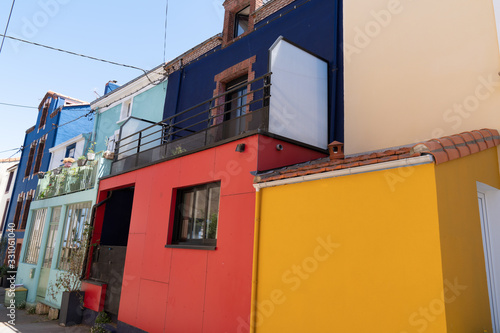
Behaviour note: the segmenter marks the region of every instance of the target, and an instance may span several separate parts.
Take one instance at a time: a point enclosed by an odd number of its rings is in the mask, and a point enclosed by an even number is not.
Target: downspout
[[[112,197],[113,191],[109,191],[109,196],[100,202],[93,205],[92,210],[90,224],[89,228],[93,231],[93,229],[95,222],[95,217],[97,208],[101,206],[105,203]],[[84,280],[87,274],[88,268],[87,270],[89,251],[90,253],[90,246],[91,238],[93,237],[88,237],[87,241],[85,254],[82,273],[80,277],[80,280]]]
[[[260,188],[256,188],[255,218],[254,235],[253,267],[252,268],[252,287],[251,302],[250,325],[250,333],[256,333],[257,312],[257,308],[258,302],[257,303],[258,280],[259,249],[260,233],[261,209],[261,193]]]

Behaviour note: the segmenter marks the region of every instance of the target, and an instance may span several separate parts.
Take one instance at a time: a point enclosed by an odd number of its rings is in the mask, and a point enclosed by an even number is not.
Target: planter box
[[[73,291],[71,292],[63,292],[61,306],[60,310],[59,323],[62,326],[71,326],[81,324],[82,320],[83,310],[83,305],[81,299],[84,296],[85,292],[79,291]]]
[[[113,160],[115,155],[114,152],[110,151],[106,151],[103,153],[103,157],[106,159],[108,159]]]
[[[87,160],[88,159],[77,159],[77,165],[80,166],[84,166],[86,164]]]
[[[87,158],[89,161],[93,161],[95,158],[95,153],[87,153]]]
[[[26,303],[27,295],[27,289],[23,287],[19,287],[14,289],[12,292],[9,288],[5,289],[5,295],[4,304],[6,307],[10,305],[11,304],[11,300],[14,299],[15,301],[15,306],[17,307],[22,304]]]

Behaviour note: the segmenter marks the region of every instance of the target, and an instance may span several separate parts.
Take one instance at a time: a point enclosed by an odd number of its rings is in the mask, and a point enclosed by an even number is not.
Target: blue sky
[[[16,37],[91,56],[134,66],[149,70],[163,63],[164,49],[165,0],[134,1],[126,0],[85,0],[16,0],[7,34]],[[45,93],[50,90],[89,102],[97,98],[95,91],[102,96],[105,83],[111,80],[117,80],[119,84],[123,84],[140,75],[140,71],[94,61],[6,39],[0,57],[0,102],[32,106],[38,106]],[[206,39],[222,31],[223,19],[223,0],[169,0],[166,60],[172,59]],[[0,105],[1,120],[0,125],[0,152],[23,145],[25,130],[35,124],[38,110]],[[12,2],[5,0],[0,2],[0,29],[3,34]],[[0,153],[0,158],[10,157],[15,151]]]

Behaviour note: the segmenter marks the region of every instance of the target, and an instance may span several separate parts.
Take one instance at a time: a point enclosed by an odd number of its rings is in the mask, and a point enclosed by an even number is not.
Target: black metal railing
[[[132,124],[143,128],[129,135],[122,128],[120,140],[115,143],[115,158],[111,170],[112,175],[122,172],[173,156],[186,153],[219,143],[259,130],[267,130],[269,121],[269,106],[271,79],[271,72],[235,88],[234,88],[154,124],[149,124],[145,121],[141,124]]]

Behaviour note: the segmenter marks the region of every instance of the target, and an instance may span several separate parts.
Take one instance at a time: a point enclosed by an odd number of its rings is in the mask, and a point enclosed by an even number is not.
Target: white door
[[[500,265],[498,261],[500,258],[500,242],[495,241],[495,231],[499,231],[500,222],[497,217],[495,211],[498,207],[498,203],[494,204],[488,196],[488,193],[480,192],[478,190],[478,201],[481,223],[485,261],[489,293],[493,332],[496,333],[500,333],[499,329],[500,321],[499,304],[500,306],[500,283]],[[495,210],[490,209],[489,205],[494,205]]]

